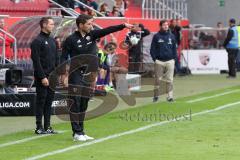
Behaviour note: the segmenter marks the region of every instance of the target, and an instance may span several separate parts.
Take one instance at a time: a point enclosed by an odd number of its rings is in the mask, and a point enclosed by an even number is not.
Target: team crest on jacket
[[[158,41],[158,43],[163,43],[164,41],[164,40],[160,38]]]
[[[173,39],[169,38],[168,44],[172,44],[172,40]]]

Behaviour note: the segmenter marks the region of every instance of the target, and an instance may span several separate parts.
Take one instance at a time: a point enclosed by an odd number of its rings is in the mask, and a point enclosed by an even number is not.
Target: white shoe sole
[[[93,140],[95,138],[91,137],[90,137],[86,135],[84,135],[85,139],[88,140]]]
[[[87,139],[83,136],[80,138],[76,136],[77,137],[73,137],[73,141],[78,141],[85,142]]]

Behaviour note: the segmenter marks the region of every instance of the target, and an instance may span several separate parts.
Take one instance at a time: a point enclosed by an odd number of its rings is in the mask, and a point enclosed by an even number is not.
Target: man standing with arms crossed
[[[33,41],[31,44],[31,58],[33,62],[34,71],[34,75],[36,88],[36,94],[37,92],[36,101],[35,111],[36,119],[36,128],[35,133],[38,134],[55,134],[56,132],[51,128],[50,124],[51,110],[52,102],[54,98],[54,92],[49,86],[49,82],[48,78],[50,73],[54,70],[57,65],[58,62],[57,57],[57,50],[56,46],[55,41],[50,35],[54,28],[54,22],[52,18],[50,17],[43,17],[40,21],[41,32],[40,33]],[[44,127],[43,129],[42,122],[42,117],[44,114]]]
[[[86,75],[93,74],[93,80],[94,78],[94,68],[98,67],[97,54],[97,47],[96,40],[109,34],[118,31],[125,29],[123,28],[127,28],[131,29],[132,25],[126,23],[121,25],[111,26],[104,29],[97,30],[93,30],[93,17],[88,15],[78,15],[80,16],[76,19],[76,23],[78,30],[68,37],[65,42],[63,46],[63,51],[61,59],[61,63],[67,60],[69,55],[71,59],[69,81],[68,88],[70,92],[69,94],[69,98],[71,101],[70,112],[69,110],[71,123],[73,134],[73,141],[84,141],[94,139],[94,138],[86,135],[84,131],[84,121],[89,99],[89,95],[86,95],[87,92],[81,91],[80,95],[71,95],[71,93],[81,89],[72,88],[71,91],[71,86],[87,87],[91,88],[92,87],[90,83],[93,83],[86,79]],[[86,60],[85,64],[81,64],[82,66],[78,68],[73,67],[79,64],[81,60]],[[74,61],[78,56],[79,58],[78,64],[74,64],[73,60]],[[62,83],[64,80],[62,78]]]
[[[175,37],[169,30],[169,25],[168,21],[164,20],[160,21],[160,31],[154,35],[152,40],[150,52],[152,58],[155,64],[154,63],[155,73],[155,82],[154,93],[153,102],[157,102],[159,98],[160,92],[160,86],[163,90],[165,87],[160,85],[166,84],[166,93],[168,94],[167,101],[169,102],[173,102],[173,79],[174,71],[175,61],[177,57],[176,42]]]

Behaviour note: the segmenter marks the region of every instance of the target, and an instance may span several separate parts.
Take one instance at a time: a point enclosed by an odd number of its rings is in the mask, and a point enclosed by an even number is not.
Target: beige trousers
[[[167,94],[168,96],[168,98],[173,98],[173,78],[174,74],[175,60],[170,60],[165,62],[157,60],[156,59],[154,67],[155,69],[155,80],[154,93],[154,97],[158,97],[160,95]]]

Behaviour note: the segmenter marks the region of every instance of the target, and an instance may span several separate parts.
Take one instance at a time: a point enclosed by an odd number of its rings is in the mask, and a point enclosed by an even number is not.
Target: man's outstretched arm
[[[92,38],[94,39],[94,40],[105,36],[111,33],[123,30],[125,28],[131,29],[133,26],[133,25],[126,23],[124,23],[124,24],[112,26],[107,27],[107,28],[96,30],[91,31]]]

